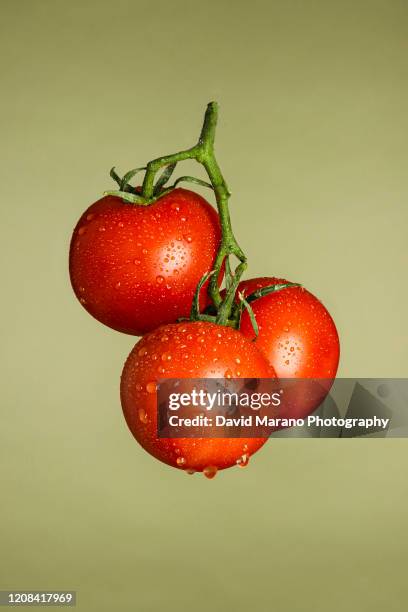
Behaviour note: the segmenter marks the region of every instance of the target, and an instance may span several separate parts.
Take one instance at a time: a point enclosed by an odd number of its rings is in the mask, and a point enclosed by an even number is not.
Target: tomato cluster
[[[334,380],[339,360],[339,340],[335,325],[329,313],[318,299],[302,287],[276,277],[256,278],[238,282],[247,263],[233,236],[226,210],[228,193],[211,149],[211,114],[207,114],[198,147],[157,161],[159,167],[168,167],[166,180],[179,159],[194,158],[203,163],[209,175],[216,195],[219,214],[203,197],[190,190],[174,187],[164,188],[164,179],[159,179],[154,192],[149,184],[155,161],[147,166],[143,188],[133,188],[124,181],[120,182],[121,190],[97,201],[84,212],[74,230],[71,242],[69,267],[72,286],[79,301],[93,317],[113,329],[142,337],[132,350],[124,366],[121,381],[121,400],[125,419],[133,435],[146,451],[164,463],[189,473],[202,472],[211,479],[218,470],[237,465],[244,467],[252,456],[265,442],[266,438],[239,438],[173,439],[159,438],[157,432],[157,382],[166,378],[308,378]],[[242,260],[234,275],[230,270],[228,258],[232,253]],[[299,405],[297,417],[310,413],[315,407],[306,403]],[[224,271],[226,288],[220,292]],[[204,275],[213,272],[211,281]]]

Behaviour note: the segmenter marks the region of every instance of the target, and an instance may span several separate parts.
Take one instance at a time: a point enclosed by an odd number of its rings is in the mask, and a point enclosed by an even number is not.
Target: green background
[[[246,470],[228,470],[211,482],[196,474],[193,478],[152,460],[132,439],[122,418],[118,393],[119,371],[135,340],[100,326],[79,306],[70,289],[66,263],[70,233],[81,212],[111,185],[107,170],[115,163],[121,171],[195,143],[206,103],[213,98],[220,102],[217,154],[233,194],[231,206],[235,232],[250,258],[250,275],[277,274],[302,283],[322,299],[338,324],[342,345],[341,376],[395,377],[408,375],[407,314],[408,6],[406,0],[272,1],[206,1],[4,0],[0,1],[1,135],[1,391],[0,589],[77,589],[80,611],[205,611],[403,611],[408,606],[406,517],[408,507],[407,440],[335,441],[278,440],[267,444]],[[198,170],[186,163],[183,174]]]

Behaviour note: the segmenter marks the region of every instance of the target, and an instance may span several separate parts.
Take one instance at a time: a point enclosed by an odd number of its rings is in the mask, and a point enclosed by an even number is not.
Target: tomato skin
[[[267,438],[183,438],[173,439],[157,438],[157,403],[155,385],[158,380],[166,378],[222,378],[226,377],[241,378],[275,378],[275,372],[261,352],[239,332],[233,329],[206,322],[189,322],[164,326],[146,335],[135,345],[124,366],[121,379],[121,402],[126,421],[133,435],[146,451],[161,461],[175,468],[186,470],[203,471],[211,465],[223,470],[236,464],[244,454],[251,456],[266,442]],[[181,457],[186,461],[181,465],[177,462]]]
[[[270,294],[251,303],[259,328],[259,334],[255,343],[269,359],[279,378],[333,378],[336,374],[340,353],[337,329],[328,311],[316,297],[302,287],[292,287]],[[239,291],[247,297],[257,289],[270,285],[288,283],[289,281],[274,277],[263,277],[245,280],[239,284]],[[240,332],[252,340],[255,334],[247,312],[242,314]]]
[[[189,315],[193,296],[197,285],[204,273],[212,269],[221,236],[218,214],[206,200],[194,192],[184,189],[175,189],[149,206],[131,205],[114,196],[106,196],[89,207],[81,217],[73,233],[70,250],[70,275],[72,286],[77,297],[86,310],[99,321],[116,330],[129,334],[142,335],[161,325]],[[205,306],[207,299],[205,284],[200,294],[200,305]]]
[[[321,404],[331,387],[337,371],[340,352],[339,338],[335,324],[328,311],[316,297],[302,287],[292,287],[270,294],[251,303],[259,328],[259,334],[255,344],[266,356],[274,368],[279,379],[293,378],[306,379],[319,379],[320,391],[300,382],[297,386],[292,388],[290,402],[288,398],[287,411],[280,413],[282,417],[302,418],[311,413]],[[239,291],[247,297],[257,289],[270,285],[287,283],[287,280],[274,277],[263,277],[245,280],[239,284]],[[248,313],[244,312],[242,316],[240,330],[246,337],[253,339],[255,335]]]

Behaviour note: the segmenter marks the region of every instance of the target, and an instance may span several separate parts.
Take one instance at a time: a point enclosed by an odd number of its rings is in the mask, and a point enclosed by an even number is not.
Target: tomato
[[[292,387],[292,401],[287,401],[287,413],[280,415],[301,418],[314,411],[323,400],[331,386],[337,371],[340,351],[338,334],[333,320],[326,308],[316,297],[302,287],[290,287],[250,302],[259,328],[259,334],[255,342],[256,346],[264,353],[275,370],[278,378],[318,379],[321,392],[315,387],[299,382],[297,386]],[[272,277],[264,277],[246,280],[240,283],[239,290],[244,296],[248,296],[258,289],[270,285],[288,283],[283,279]],[[253,339],[255,335],[248,313],[245,311],[242,316],[240,330],[246,337]]]
[[[75,294],[87,311],[99,321],[116,330],[135,335],[142,335],[162,324],[176,321],[179,317],[189,317],[192,300],[197,284],[204,273],[212,269],[221,236],[218,215],[214,208],[200,195],[185,189],[175,189],[149,206],[129,204],[114,196],[106,196],[89,207],[80,218],[72,236],[70,252],[70,277]],[[206,284],[200,294],[202,307],[206,305]]]
[[[265,357],[256,346],[236,330],[206,322],[188,322],[164,326],[146,335],[135,345],[124,366],[121,381],[121,400],[125,419],[133,435],[146,451],[161,461],[171,466],[188,471],[203,471],[207,477],[212,477],[218,470],[237,465],[246,465],[250,456],[256,452],[265,442],[267,438],[182,438],[174,439],[157,437],[157,404],[156,387],[158,380],[168,378],[275,378],[275,373]]]

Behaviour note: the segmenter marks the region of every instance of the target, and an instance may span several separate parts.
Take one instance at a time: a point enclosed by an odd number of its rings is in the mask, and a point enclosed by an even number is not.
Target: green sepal
[[[184,181],[194,183],[206,187],[213,189],[211,184],[201,180],[194,177],[187,176],[183,176],[178,178],[172,185],[167,187],[157,194],[155,198],[157,200],[163,197],[175,189],[180,182]]]
[[[122,180],[120,176],[116,173],[115,168],[116,167],[112,167],[109,174],[110,174],[110,177],[117,183],[120,188],[122,181]]]
[[[126,191],[115,190],[113,191],[105,191],[103,196],[113,196],[121,198],[123,201],[134,204],[147,206],[149,203],[143,197]]]
[[[153,197],[159,195],[162,190],[164,186],[170,178],[173,173],[175,168],[176,168],[177,162],[176,162],[166,166],[164,170],[158,179],[154,187],[153,193]]]
[[[188,182],[192,183],[208,188],[213,189],[213,186],[209,183],[203,180],[190,176],[183,176],[181,177],[180,177],[175,181],[171,187],[171,189],[173,189],[181,182]]]
[[[255,333],[255,338],[253,338],[253,341],[255,341],[259,334],[259,328],[256,319],[255,315],[252,308],[248,302],[245,298],[242,293],[239,292],[238,294],[240,301],[243,306],[247,311],[253,328]]]
[[[122,177],[121,182],[119,186],[121,191],[125,191],[126,186],[127,187],[131,187],[129,188],[134,189],[131,185],[128,185],[128,182],[138,173],[144,170],[146,170],[146,167],[138,167],[140,168],[136,168],[129,171]]]
[[[199,296],[201,289],[205,283],[214,273],[214,271],[210,271],[205,273],[200,280],[198,284],[193,298],[191,310],[190,315],[190,319],[193,321],[197,321],[200,317]]]
[[[130,180],[139,172],[146,169],[145,167],[133,169],[128,172],[122,177],[117,174],[114,167],[112,167],[109,174],[114,181],[118,184],[120,191],[125,192],[134,193],[134,187],[127,182]]]
[[[275,292],[280,291],[287,288],[296,287],[301,287],[301,285],[297,283],[287,283],[283,284],[277,284],[271,285],[258,289],[250,295],[246,297],[246,302],[250,303],[258,299]]]

